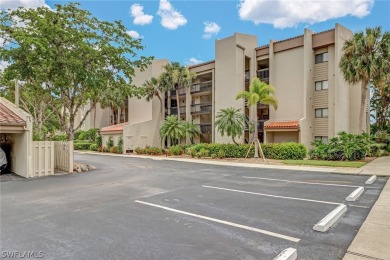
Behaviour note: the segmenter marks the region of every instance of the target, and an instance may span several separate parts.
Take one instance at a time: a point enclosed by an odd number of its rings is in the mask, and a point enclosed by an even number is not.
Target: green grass
[[[359,168],[366,164],[366,162],[346,161],[333,161],[313,160],[284,160],[283,162],[284,164],[295,165],[302,165],[321,166],[341,167],[346,167]]]

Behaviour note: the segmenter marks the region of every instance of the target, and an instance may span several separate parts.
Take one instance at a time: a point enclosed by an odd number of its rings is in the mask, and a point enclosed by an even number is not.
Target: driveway
[[[3,258],[9,257],[12,252],[32,252],[47,259],[273,259],[286,248],[296,248],[299,259],[341,259],[346,251],[379,195],[385,183],[386,178],[378,178],[372,185],[365,185],[368,176],[343,175],[309,172],[207,165],[181,162],[97,155],[75,154],[75,160],[92,164],[99,169],[91,172],[26,180],[22,179],[1,182],[1,249]],[[346,205],[347,211],[342,215],[324,233],[313,229],[325,217],[333,214],[340,205]],[[359,193],[364,188],[364,192],[353,201],[346,200],[351,193]]]

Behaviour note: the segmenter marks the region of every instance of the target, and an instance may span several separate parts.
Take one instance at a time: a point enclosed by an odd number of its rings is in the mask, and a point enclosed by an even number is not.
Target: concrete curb
[[[294,248],[288,248],[284,250],[281,253],[273,259],[274,260],[293,260],[297,259],[297,250]]]
[[[360,197],[360,196],[364,191],[364,187],[360,187],[356,189],[346,198],[346,201],[354,201]]]
[[[361,173],[362,169],[352,169],[348,171],[344,171],[340,169],[336,168],[329,168],[319,167],[309,166],[311,167],[305,166],[275,165],[274,163],[273,165],[259,164],[247,163],[227,162],[223,162],[207,160],[197,159],[178,158],[146,156],[142,155],[114,154],[101,153],[97,152],[92,152],[88,151],[88,152],[82,151],[84,152],[75,151],[75,153],[84,154],[89,154],[105,156],[124,157],[145,159],[174,161],[185,162],[203,164],[224,166],[241,167],[253,168],[272,169],[289,170],[298,171],[321,172],[325,173],[344,174],[351,174],[355,175]]]
[[[324,232],[328,230],[347,210],[347,206],[343,204],[341,204],[337,207],[327,215],[314,226],[313,229],[320,232]]]

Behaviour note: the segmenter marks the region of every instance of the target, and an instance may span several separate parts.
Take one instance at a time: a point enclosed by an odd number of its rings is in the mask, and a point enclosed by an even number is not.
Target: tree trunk
[[[93,128],[96,128],[96,103],[94,106],[94,117],[93,124]]]
[[[156,95],[160,102],[160,122],[162,125],[163,119],[163,113],[164,115],[163,106],[163,102],[161,97],[159,96],[161,95]]]
[[[117,107],[117,124],[121,123],[120,122],[120,111],[121,113],[120,108],[121,107]]]
[[[232,137],[233,143],[237,145],[238,147],[239,144],[235,141],[235,137],[233,135]]]
[[[363,119],[366,109],[366,104],[367,92],[368,82],[363,81],[362,83],[361,90],[361,101],[359,117],[359,133],[367,132],[366,131],[366,129],[363,129]]]
[[[259,153],[258,149],[259,151],[258,143],[259,145],[258,138],[258,130],[257,109],[257,105],[256,103],[255,114],[255,132],[254,141],[255,151],[254,158],[259,158],[258,153],[259,155]]]
[[[179,121],[180,119],[180,111],[179,107],[180,109],[179,96],[179,88],[177,88],[176,91],[177,108],[177,113]]]

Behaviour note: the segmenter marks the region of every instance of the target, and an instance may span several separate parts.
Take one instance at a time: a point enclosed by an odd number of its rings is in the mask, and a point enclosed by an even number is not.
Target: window
[[[318,109],[315,109],[315,117],[318,118],[328,118],[328,108],[322,108]]]
[[[317,91],[321,90],[325,90],[328,89],[328,81],[316,81],[315,84],[315,90]]]
[[[326,62],[328,61],[328,54],[326,51],[325,53],[317,54],[315,56],[315,62],[316,64]]]
[[[319,140],[323,142],[324,143],[328,143],[328,136],[315,136],[315,140]]]

